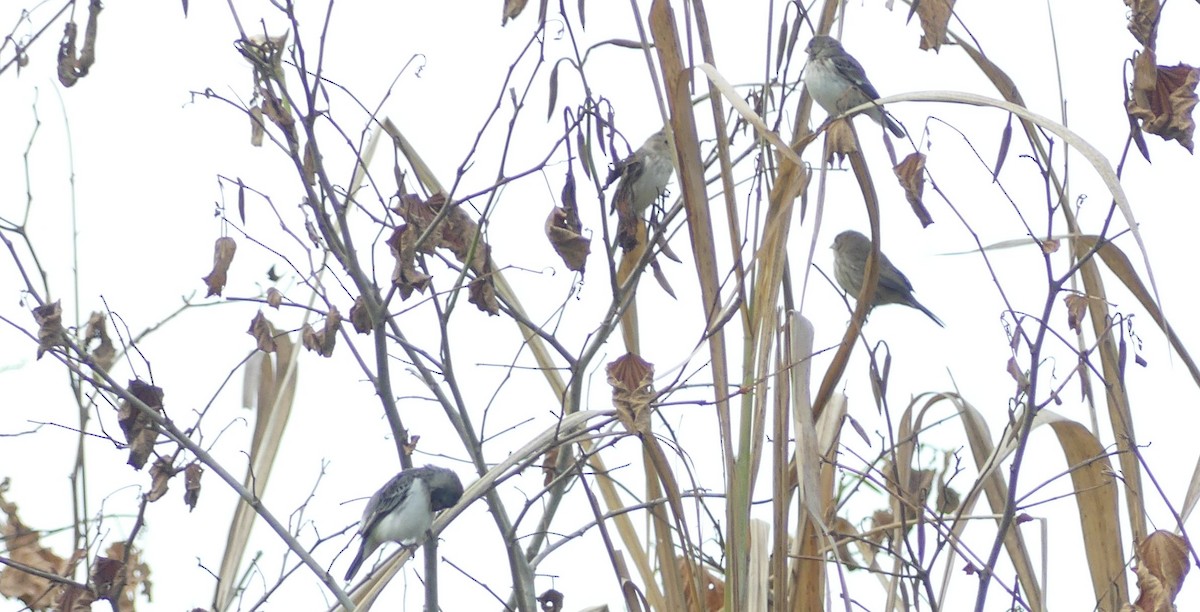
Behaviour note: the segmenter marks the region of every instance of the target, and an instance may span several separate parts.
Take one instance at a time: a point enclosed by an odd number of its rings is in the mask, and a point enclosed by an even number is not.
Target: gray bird
[[[871,240],[859,232],[848,230],[836,236],[832,248],[834,252],[834,275],[837,282],[847,293],[857,298],[861,292],[867,259],[871,250]],[[914,289],[907,277],[891,263],[886,256],[880,253],[880,270],[879,279],[871,307],[887,304],[902,304],[919,310],[924,313],[940,326],[945,327],[942,321],[928,309],[916,300],[912,294]]]
[[[610,174],[609,183],[619,177],[611,208],[618,214],[617,243],[627,252],[636,246],[636,224],[651,204],[665,193],[666,186],[674,170],[668,140],[664,128],[649,137],[641,147],[615,165]]]
[[[454,506],[462,496],[464,489],[459,477],[451,470],[431,465],[401,471],[371,497],[365,509],[358,533],[363,537],[360,549],[351,564],[345,578],[349,582],[357,572],[366,558],[385,542],[391,541],[403,544],[411,544],[422,540],[430,528],[435,512]]]
[[[804,78],[805,85],[813,99],[832,116],[839,115],[850,109],[879,98],[879,94],[867,78],[861,64],[845,51],[840,42],[832,37],[820,35],[812,38],[805,49],[809,55]],[[880,106],[863,112],[878,123],[883,123],[897,138],[902,138],[906,133]]]

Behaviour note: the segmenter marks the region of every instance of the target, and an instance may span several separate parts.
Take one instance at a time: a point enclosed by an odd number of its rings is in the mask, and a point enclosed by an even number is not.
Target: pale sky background
[[[22,159],[36,112],[41,122],[29,157],[32,238],[67,320],[109,307],[136,333],[177,308],[183,295],[212,306],[188,311],[142,344],[171,417],[185,426],[211,401],[202,440],[240,478],[253,421],[240,407],[240,371],[220,393],[220,384],[254,346],[245,331],[258,305],[202,298],[222,202],[235,220],[236,191],[216,177],[240,178],[271,197],[292,223],[299,219],[295,172],[277,149],[249,147],[249,122],[235,108],[190,94],[210,89],[224,97],[250,98],[250,68],[231,45],[238,35],[225,5],[193,3],[185,20],[177,2],[111,2],[101,15],[97,61],[90,75],[65,91],[54,78],[55,27],[30,50],[30,66],[0,76],[0,217],[21,218],[26,188]],[[421,56],[400,78],[379,114],[393,119],[448,186],[497,97],[503,75],[532,35],[537,7],[502,29],[499,3],[339,3],[329,31],[325,73],[373,109],[412,56]],[[1013,384],[1004,367],[1009,356],[998,295],[978,256],[940,256],[973,248],[969,233],[928,186],[925,201],[937,222],[923,231],[895,184],[875,126],[859,118],[883,214],[883,250],[912,279],[918,298],[948,324],[941,330],[912,309],[877,309],[865,330],[871,341],[886,341],[894,356],[889,401],[897,414],[917,392],[958,390],[990,419],[994,436],[1004,427]],[[365,500],[399,468],[378,400],[340,340],[333,360],[302,354],[296,407],[265,501],[283,521],[318,487],[303,515],[302,542],[338,532],[357,521]],[[595,200],[581,195],[585,226],[597,235],[579,298],[567,297],[574,279],[546,244],[541,223],[560,192],[564,173],[561,150],[547,170],[506,187],[489,229],[493,250],[535,321],[549,321],[566,300],[562,335],[569,347],[581,347],[609,297]],[[1148,248],[1164,309],[1186,346],[1195,349],[1200,333],[1194,316],[1195,159],[1179,146],[1147,134],[1153,165],[1131,152],[1123,181]],[[1116,3],[1051,2],[1069,126],[1117,163],[1128,127],[1122,103],[1123,63],[1139,46],[1125,29],[1126,7]],[[1023,237],[1018,219],[989,176],[1006,116],[998,110],[904,103],[890,108],[930,156],[928,170],[986,244]],[[1128,383],[1146,462],[1177,509],[1196,460],[1197,389],[1150,319],[1110,274],[1105,283],[1116,312],[1131,313],[1147,367],[1127,366]],[[521,369],[496,393],[519,349],[514,326],[505,317],[490,318],[464,303],[451,330],[462,351],[455,359],[477,421],[488,407],[489,457],[496,461],[550,424],[557,404],[538,373]],[[209,606],[235,496],[209,471],[195,513],[182,504],[182,481],[150,508],[140,542],[153,573],[154,601],[141,609],[175,610]],[[999,97],[959,50],[919,51],[919,26],[875,1],[849,5],[844,40],[882,94],[956,89]],[[1014,78],[1033,112],[1060,119],[1058,82],[1046,3],[966,3],[957,11],[991,58]],[[77,435],[47,425],[37,434],[0,441],[0,470],[26,523],[41,530],[70,525],[69,477]],[[0,327],[0,435],[31,429],[33,420],[73,427],[78,420],[62,368],[53,359],[34,360],[34,345],[6,324]],[[638,295],[645,356],[662,374],[688,359],[704,325],[685,230],[672,241],[686,263],[662,262],[680,299],[673,302],[647,277]],[[612,47],[593,52],[588,74],[593,90],[611,100],[620,127],[635,145],[662,123],[640,52]],[[761,82],[767,2],[711,3],[708,7],[719,69],[732,84]],[[560,549],[535,586],[565,592],[568,611],[602,603],[621,606],[616,582],[593,534]],[[124,538],[147,478],[125,466],[126,453],[97,438],[87,448],[93,514],[103,508],[105,541]],[[1073,502],[1061,500],[1028,511],[1050,520],[1050,608],[1075,611],[1090,596]],[[440,554],[503,596],[509,592],[507,571],[486,506],[477,502],[444,532]],[[474,478],[444,417],[417,380],[397,363],[392,372],[408,428],[421,437],[418,463],[434,461]],[[560,115],[545,123],[547,64],[534,87],[507,170],[511,175],[540,161],[561,129]],[[830,271],[829,242],[841,229],[869,227],[852,175],[832,172],[815,263]],[[1019,309],[1040,313],[1046,285],[1037,254],[1029,247],[992,254],[998,275]],[[662,412],[683,439],[700,441],[687,451],[704,485],[720,485],[711,408],[680,406]],[[1200,4],[1169,2],[1159,33],[1159,64],[1196,63]],[[1044,230],[1046,194],[1016,137],[1000,179],[1031,223]],[[836,344],[848,319],[837,293],[814,274],[803,311],[816,325],[818,349]],[[231,231],[240,244],[225,296],[258,297],[277,258]],[[589,3],[584,43],[637,36],[628,4]],[[885,430],[872,401],[860,345],[843,382],[853,415],[871,435]],[[500,111],[459,191],[472,193],[492,182],[510,104],[505,92]],[[1094,173],[1072,151],[1071,194],[1087,198],[1080,219],[1095,232],[1111,199]],[[272,609],[319,609],[332,600],[306,569],[300,569],[271,600]],[[442,603],[447,610],[500,606],[476,583],[444,564]],[[1023,490],[1066,469],[1049,433],[1035,432]],[[0,262],[0,315],[33,329],[12,261]],[[246,227],[253,236],[297,255],[265,204],[249,198]],[[379,604],[420,609],[419,562],[390,584]],[[279,573],[283,547],[260,522],[246,558],[261,550],[267,586]],[[267,2],[244,2],[237,5],[245,27],[279,33],[283,24]],[[541,473],[533,470],[502,485],[510,514],[541,488]],[[341,577],[354,551],[347,533],[320,547],[315,556]],[[575,490],[557,519],[557,531],[569,532],[592,519],[583,496]],[[79,302],[73,297],[70,210],[72,166],[78,223]],[[332,110],[355,141],[366,118],[342,96]],[[795,257],[807,251],[815,219],[797,213],[792,230]],[[1056,411],[1086,424],[1089,420],[1073,381]],[[313,51],[325,3],[313,3],[301,18],[306,44]],[[1156,491],[1147,489],[1151,528],[1175,528]],[[592,372],[589,408],[608,408],[603,369]],[[955,424],[924,439],[941,450],[963,446]],[[345,185],[353,168],[342,147],[327,164]],[[882,596],[876,582],[865,579],[853,593],[868,608]],[[390,191],[392,155],[383,145],[373,168]],[[578,101],[577,79],[560,76],[559,105]],[[571,52],[553,25],[545,53],[551,60]],[[299,328],[300,311],[265,312],[281,328]],[[103,405],[91,425],[119,435],[114,413]],[[1060,382],[1073,364],[1057,346],[1051,371]],[[623,439],[609,459],[636,458],[636,442]],[[306,303],[308,294],[287,277],[279,286],[292,299]],[[378,278],[386,279],[393,263],[385,248],[377,252]],[[880,451],[877,438],[870,449],[848,431],[845,443],[870,456]],[[1200,599],[1190,582],[1176,603],[1190,610]],[[1069,490],[1069,481],[1054,483],[1035,496],[1045,500]],[[965,142],[941,121],[965,131],[985,162],[977,162]],[[1142,270],[1142,260],[1128,235],[1118,243]],[[246,607],[261,595],[264,578],[251,578]],[[955,589],[973,600],[975,580],[959,577]],[[624,352],[615,335],[599,367]],[[617,472],[638,489],[637,464]],[[69,535],[45,540],[65,557]],[[344,315],[352,303],[343,292],[330,290]],[[1054,311],[1056,329],[1066,330],[1061,302]],[[0,12],[7,27],[18,12],[15,4]],[[526,61],[514,82],[522,88],[532,64]],[[707,350],[688,363],[688,372],[703,365]],[[991,609],[1003,609],[1004,597],[995,589]],[[127,363],[115,371],[118,381],[131,377]],[[816,359],[816,377],[828,365],[828,355]],[[799,288],[803,269],[793,261],[793,279]],[[793,64],[804,62],[802,34]],[[426,344],[418,324],[405,329]],[[699,534],[716,551],[705,524]],[[986,527],[976,545],[991,545]]]

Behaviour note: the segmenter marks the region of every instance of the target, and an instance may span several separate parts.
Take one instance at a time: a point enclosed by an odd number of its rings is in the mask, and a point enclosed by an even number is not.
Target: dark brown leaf
[[[373,328],[369,311],[366,304],[364,296],[359,296],[355,301],[349,313],[351,322],[357,334],[369,334]]]
[[[121,403],[118,409],[118,423],[125,435],[130,454],[127,462],[137,470],[142,469],[153,451],[158,434],[153,418],[137,407],[134,402],[126,400]],[[130,394],[155,413],[162,415],[164,393],[162,389],[137,379],[129,381],[128,390]]]

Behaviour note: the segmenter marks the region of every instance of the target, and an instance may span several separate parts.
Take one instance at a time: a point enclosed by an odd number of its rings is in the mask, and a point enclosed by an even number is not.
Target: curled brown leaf
[[[208,287],[206,296],[221,295],[227,280],[227,273],[236,251],[236,243],[232,237],[222,237],[217,239],[214,245],[214,259],[213,268],[209,275],[202,278]]]

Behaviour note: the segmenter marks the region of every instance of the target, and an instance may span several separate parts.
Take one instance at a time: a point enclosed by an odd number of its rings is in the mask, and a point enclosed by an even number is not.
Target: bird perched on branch
[[[872,247],[871,240],[859,232],[848,230],[836,236],[832,248],[834,252],[834,277],[843,290],[857,298],[860,294],[865,276],[866,261]],[[913,297],[913,287],[905,275],[894,266],[884,254],[880,253],[879,263],[880,269],[879,279],[871,307],[887,304],[902,304],[919,310],[924,313],[940,326],[945,327],[941,320]]]
[[[809,55],[804,78],[805,85],[813,99],[833,117],[850,109],[879,98],[878,92],[867,78],[861,64],[845,51],[840,42],[832,37],[820,35],[812,38],[805,49]],[[898,138],[904,137],[905,131],[879,106],[863,112],[878,123],[882,123]]]
[[[349,582],[357,572],[366,558],[385,542],[392,541],[403,544],[414,544],[424,539],[432,523],[434,513],[453,506],[462,496],[464,489],[459,477],[451,470],[431,465],[401,471],[371,497],[365,509],[358,531],[362,538],[360,549],[351,564],[345,578]]]
[[[616,242],[624,251],[630,251],[637,245],[636,228],[648,207],[665,193],[666,186],[674,170],[668,139],[664,128],[649,137],[642,146],[625,159],[618,162],[610,173],[608,184],[619,177],[616,191],[613,198],[612,208],[618,215]]]

